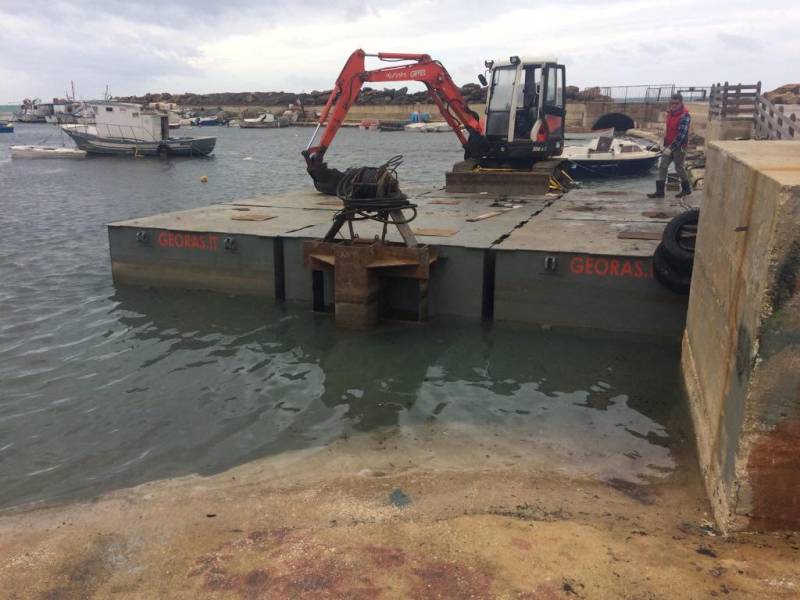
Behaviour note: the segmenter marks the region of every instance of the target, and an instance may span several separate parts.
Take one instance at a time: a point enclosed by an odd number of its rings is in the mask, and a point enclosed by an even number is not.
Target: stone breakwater
[[[129,96],[119,97],[122,101],[146,103],[153,102],[175,103],[182,106],[203,107],[239,106],[286,106],[290,104],[308,106],[324,106],[332,90],[315,91],[307,93],[297,93],[281,91],[261,92],[231,92],[202,94],[186,93],[182,94],[160,93],[150,93],[140,96]],[[403,106],[430,103],[428,91],[409,92],[408,87],[380,90],[369,87],[363,87],[355,105],[380,106]],[[591,87],[581,90],[575,86],[567,86],[566,95],[568,100],[579,101],[611,101],[610,97],[603,95],[602,88]],[[468,104],[480,104],[485,103],[487,88],[475,83],[469,83],[460,87],[461,94]]]

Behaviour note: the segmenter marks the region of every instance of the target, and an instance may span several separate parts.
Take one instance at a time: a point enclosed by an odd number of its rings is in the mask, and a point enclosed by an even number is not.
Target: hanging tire
[[[677,269],[691,270],[694,259],[695,244],[699,219],[699,209],[691,209],[673,218],[666,226],[662,235],[662,241],[666,255],[666,260]]]
[[[654,275],[657,281],[666,288],[673,292],[684,295],[688,295],[690,289],[691,279],[691,268],[688,269],[675,267],[669,260],[665,245],[661,242],[656,249],[653,258],[653,269]]]

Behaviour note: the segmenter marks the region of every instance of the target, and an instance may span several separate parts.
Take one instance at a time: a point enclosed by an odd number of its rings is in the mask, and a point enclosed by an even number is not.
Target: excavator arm
[[[482,137],[483,131],[478,115],[469,109],[458,88],[443,65],[426,54],[384,53],[369,55],[360,49],[351,54],[339,76],[325,106],[320,115],[317,126],[304,153],[308,170],[317,183],[316,173],[325,168],[323,164],[324,155],[342,124],[351,106],[355,102],[364,83],[374,82],[418,81],[425,84],[432,99],[465,148],[469,141],[462,129]],[[365,69],[365,56],[374,56],[383,61],[413,61],[412,63],[369,70]],[[320,128],[327,124],[318,144],[315,144]]]

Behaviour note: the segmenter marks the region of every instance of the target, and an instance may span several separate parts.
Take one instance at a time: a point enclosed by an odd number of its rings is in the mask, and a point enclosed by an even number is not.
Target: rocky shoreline
[[[261,92],[230,92],[203,94],[185,93],[181,94],[161,93],[148,93],[142,96],[124,96],[117,98],[124,102],[147,103],[155,102],[170,103],[189,107],[240,106],[276,106],[301,105],[305,107],[324,106],[332,90],[315,91],[307,93],[297,93],[281,91]],[[363,87],[355,105],[404,105],[425,104],[430,102],[428,91],[422,91],[409,93],[408,87],[380,90],[368,87]],[[469,83],[460,87],[461,94],[468,104],[479,104],[485,102],[487,88],[475,83]],[[581,90],[575,86],[567,86],[567,100],[602,100],[606,98],[598,87],[592,87]]]

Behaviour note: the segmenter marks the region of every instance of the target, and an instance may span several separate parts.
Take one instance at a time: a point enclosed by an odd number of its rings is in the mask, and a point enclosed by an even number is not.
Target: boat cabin
[[[95,114],[95,126],[97,130],[97,135],[102,138],[116,138],[149,142],[169,139],[169,117],[165,112],[149,109],[144,109],[139,105],[134,103],[112,102],[91,102],[90,104]]]

